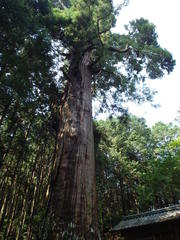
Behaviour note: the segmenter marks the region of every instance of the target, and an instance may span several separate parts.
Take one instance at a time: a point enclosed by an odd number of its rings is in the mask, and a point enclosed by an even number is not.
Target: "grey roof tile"
[[[180,218],[180,203],[179,205],[175,205],[168,207],[151,211],[139,214],[123,217],[122,221],[114,227],[111,231],[119,231],[124,230],[129,228],[138,227],[151,224],[158,223],[171,220]]]

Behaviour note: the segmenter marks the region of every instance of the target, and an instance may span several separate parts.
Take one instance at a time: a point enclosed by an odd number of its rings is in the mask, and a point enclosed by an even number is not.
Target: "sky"
[[[176,61],[176,65],[173,72],[169,75],[165,75],[162,79],[150,80],[147,82],[150,87],[158,91],[154,98],[154,103],[161,106],[157,108],[152,107],[150,103],[145,103],[139,106],[133,103],[128,103],[129,112],[137,116],[145,118],[148,125],[151,126],[155,124],[156,122],[161,121],[165,123],[173,122],[178,115],[178,111],[180,108],[180,41],[180,0],[130,0],[129,5],[121,10],[120,14],[118,18],[116,27],[116,31],[123,34],[125,24],[132,20],[142,17],[147,19],[155,25],[157,30],[158,36],[158,41],[161,47],[165,48],[172,53],[173,57]],[[115,4],[122,2],[119,0],[114,0]]]

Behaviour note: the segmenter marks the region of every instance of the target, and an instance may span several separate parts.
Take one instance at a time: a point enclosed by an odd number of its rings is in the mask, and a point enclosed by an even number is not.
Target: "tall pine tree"
[[[170,53],[166,50],[161,48],[157,41],[157,34],[154,25],[143,19],[133,21],[126,28],[128,33],[122,35],[112,32],[112,28],[115,26],[118,9],[115,9],[111,0],[68,0],[66,1],[52,1],[52,22],[48,26],[55,42],[59,44],[58,53],[61,57],[61,67],[62,77],[64,81],[64,94],[61,101],[60,112],[56,159],[56,163],[54,168],[49,206],[49,211],[53,221],[48,237],[50,239],[61,239],[63,231],[69,229],[75,235],[89,239],[98,239],[96,213],[95,168],[92,117],[92,96],[99,97],[102,101],[102,107],[106,107],[110,110],[120,110],[122,107],[122,102],[128,99],[139,100],[151,100],[151,93],[144,83],[146,76],[153,79],[162,77],[165,71],[169,73],[172,71],[175,63]],[[107,101],[109,96],[114,102]]]

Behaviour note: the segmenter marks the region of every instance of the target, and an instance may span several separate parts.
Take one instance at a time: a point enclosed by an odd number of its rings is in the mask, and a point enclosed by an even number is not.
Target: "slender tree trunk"
[[[91,75],[88,69],[88,66],[90,62],[90,53],[86,53],[83,58],[82,61],[70,69],[68,91],[64,100],[64,103],[61,109],[61,119],[58,138],[58,150],[56,167],[54,177],[52,197],[53,215],[53,219],[56,219],[56,226],[47,239],[61,239],[61,233],[62,229],[66,230],[70,228],[70,230],[74,235],[85,236],[85,239],[97,239],[96,220],[96,206],[95,183],[95,172],[94,149],[93,135],[92,118],[92,107],[91,84]]]
[[[12,144],[12,143],[14,139],[19,126],[17,125],[19,124],[17,124],[14,129],[12,135],[11,139],[9,141],[8,146],[4,154],[2,159],[2,163],[4,163],[6,158],[8,155],[10,151]]]
[[[123,182],[123,178],[121,177],[119,178],[120,186],[120,190],[121,202],[123,215],[126,216],[127,215],[126,211],[126,207],[125,202],[126,202],[125,197],[125,191]]]
[[[9,108],[11,104],[11,101],[9,101],[5,106],[3,111],[0,115],[0,126],[1,126],[4,120],[4,119],[6,116],[8,112]]]

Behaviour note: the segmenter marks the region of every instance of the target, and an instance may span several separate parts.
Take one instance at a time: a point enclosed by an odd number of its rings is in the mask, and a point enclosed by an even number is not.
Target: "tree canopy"
[[[63,57],[64,63],[61,67],[62,73],[67,73],[72,61],[73,63],[77,56],[81,56],[87,50],[91,49],[91,65],[90,67],[93,79],[94,86],[94,96],[101,100],[102,106],[111,109],[118,110],[122,108],[122,104],[125,100],[130,99],[139,101],[152,99],[152,94],[145,84],[146,77],[153,79],[162,77],[165,72],[170,73],[173,69],[175,62],[169,52],[158,44],[158,37],[155,25],[143,18],[132,21],[126,26],[127,34],[113,33],[113,27],[115,26],[120,7],[123,7],[123,3],[119,8],[114,8],[111,0],[103,1],[80,0],[72,1],[61,1],[60,3],[56,1],[52,1],[52,9],[53,17],[56,22],[55,26],[51,30],[56,39],[60,40],[61,49],[60,53]],[[110,95],[112,103],[108,99]]]

